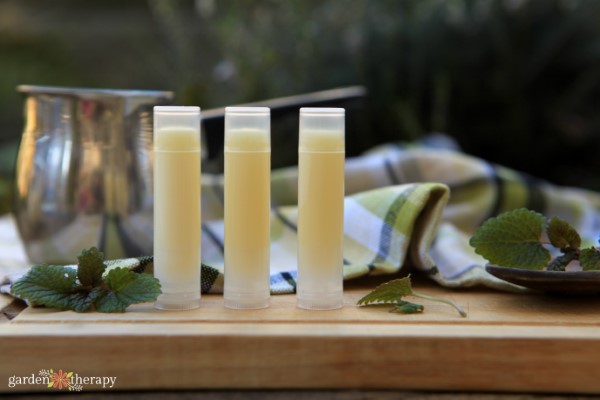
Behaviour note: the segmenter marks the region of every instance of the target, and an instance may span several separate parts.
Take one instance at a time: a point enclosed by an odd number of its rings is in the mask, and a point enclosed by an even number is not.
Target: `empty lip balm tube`
[[[341,308],[343,303],[343,253],[344,187],[345,127],[345,110],[341,108],[300,108],[299,140],[298,227],[298,265],[297,288],[297,306],[304,309],[323,310]]]
[[[200,183],[201,176],[200,107],[155,106],[154,111],[154,276],[160,280],[162,292],[155,303],[155,308],[169,310],[181,310],[197,308],[200,304],[201,242],[201,194]]]
[[[225,177],[224,198],[225,239],[224,248],[224,307],[239,309],[252,309],[268,307],[270,292],[269,270],[270,258],[270,109],[265,107],[227,107],[225,114],[224,173]]]

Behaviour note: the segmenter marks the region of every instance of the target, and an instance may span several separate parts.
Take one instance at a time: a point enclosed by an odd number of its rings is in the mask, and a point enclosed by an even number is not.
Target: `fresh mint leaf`
[[[76,270],[67,267],[54,265],[35,265],[27,273],[12,285],[12,291],[15,295],[28,300],[32,303],[60,309],[70,309],[71,301],[71,296],[76,288]]]
[[[357,305],[382,304],[397,303],[401,298],[412,294],[412,291],[410,277],[404,277],[406,278],[396,279],[380,285],[367,295],[358,300]]]
[[[88,249],[84,249],[78,257],[78,262],[77,275],[81,285],[93,287],[99,285],[102,280],[102,275],[106,268],[105,264],[103,262],[104,258],[104,254],[96,248],[94,247]]]
[[[422,305],[402,300],[402,297],[411,295],[429,300],[440,302],[450,305],[456,309],[462,317],[467,317],[466,313],[462,308],[451,301],[419,293],[413,291],[411,283],[410,276],[394,280],[380,285],[367,295],[358,300],[357,304],[365,306],[371,305],[392,304],[395,306],[389,312],[404,313],[406,314],[422,312],[424,307]]]
[[[120,300],[113,292],[109,292],[103,291],[95,303],[95,307],[96,311],[101,312],[107,313],[118,312],[124,313],[129,304]]]
[[[147,274],[137,274],[126,268],[113,268],[108,274],[105,279],[105,284],[107,288],[106,292],[99,297],[96,303],[96,310],[102,312],[124,312],[127,307],[132,304],[155,300],[161,292],[159,280]]]
[[[541,244],[541,236],[547,220],[544,216],[536,212],[522,208],[504,213],[494,218],[490,218],[477,229],[470,241],[471,246],[475,248],[476,253],[482,256],[492,263],[508,267],[516,267],[532,269],[545,267],[550,259],[550,252]]]
[[[552,245],[557,248],[561,249],[563,252],[569,249],[579,249],[581,246],[581,238],[577,231],[567,222],[557,217],[553,217],[549,223],[546,231]]]
[[[586,248],[581,251],[579,258],[581,266],[584,271],[600,270],[600,251],[596,248]]]
[[[394,306],[389,312],[396,313],[409,314],[422,313],[425,307],[422,305],[406,301],[398,301]]]
[[[97,286],[90,290],[80,287],[80,290],[77,290],[69,296],[69,305],[68,309],[78,312],[85,312],[91,309],[92,305],[97,301],[99,297],[103,295],[105,292],[101,287]]]

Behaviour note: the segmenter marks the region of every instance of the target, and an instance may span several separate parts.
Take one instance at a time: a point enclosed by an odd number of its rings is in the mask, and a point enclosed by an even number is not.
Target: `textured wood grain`
[[[532,392],[600,393],[600,299],[596,297],[574,298],[555,298],[542,295],[518,295],[480,290],[448,291],[423,282],[416,284],[422,292],[450,297],[467,309],[470,317],[462,319],[450,307],[425,302],[425,314],[407,316],[388,313],[385,308],[359,308],[353,305],[368,289],[349,283],[344,309],[335,311],[312,312],[296,309],[294,296],[273,296],[271,308],[251,311],[225,310],[220,295],[204,296],[201,309],[187,312],[162,312],[142,304],[123,314],[80,314],[40,309],[27,309],[11,322],[0,326],[0,389],[6,390],[8,375],[26,376],[45,368],[60,368],[90,376],[117,376],[116,389],[280,388],[336,388]],[[21,386],[11,390],[30,390],[36,387]],[[362,285],[372,286],[376,281],[363,281]]]

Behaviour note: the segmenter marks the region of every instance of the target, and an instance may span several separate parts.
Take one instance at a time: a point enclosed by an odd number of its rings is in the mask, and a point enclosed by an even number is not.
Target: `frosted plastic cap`
[[[344,151],[345,147],[345,108],[300,108],[300,115],[299,138],[299,147],[300,151]]]
[[[154,148],[160,150],[187,151],[200,149],[200,131],[201,117],[200,108],[196,106],[155,106],[153,122],[154,130]]]
[[[189,128],[200,131],[200,123],[201,119],[200,108],[196,106],[155,106],[154,109],[154,120],[153,120],[155,131],[168,127],[180,127]]]
[[[225,150],[246,151],[265,151],[270,150],[270,109],[267,107],[226,107],[225,112]]]

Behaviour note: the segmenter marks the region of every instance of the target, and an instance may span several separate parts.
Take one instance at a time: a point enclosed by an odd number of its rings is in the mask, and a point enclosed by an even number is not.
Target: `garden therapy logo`
[[[83,386],[78,384],[70,382],[74,372],[63,372],[62,369],[55,373],[53,369],[48,370],[40,370],[39,376],[44,377],[48,377],[49,382],[47,384],[47,388],[53,388],[61,390],[64,388],[68,389],[70,391],[81,391]]]
[[[100,386],[103,388],[112,388],[116,382],[116,377],[85,376],[81,376],[77,373],[64,371],[62,369],[55,371],[52,369],[46,370],[42,368],[37,375],[33,373],[28,376],[18,376],[14,375],[8,378],[8,387],[13,388],[19,385],[43,385],[49,388],[60,390],[77,391],[82,391],[84,385],[89,385]]]

